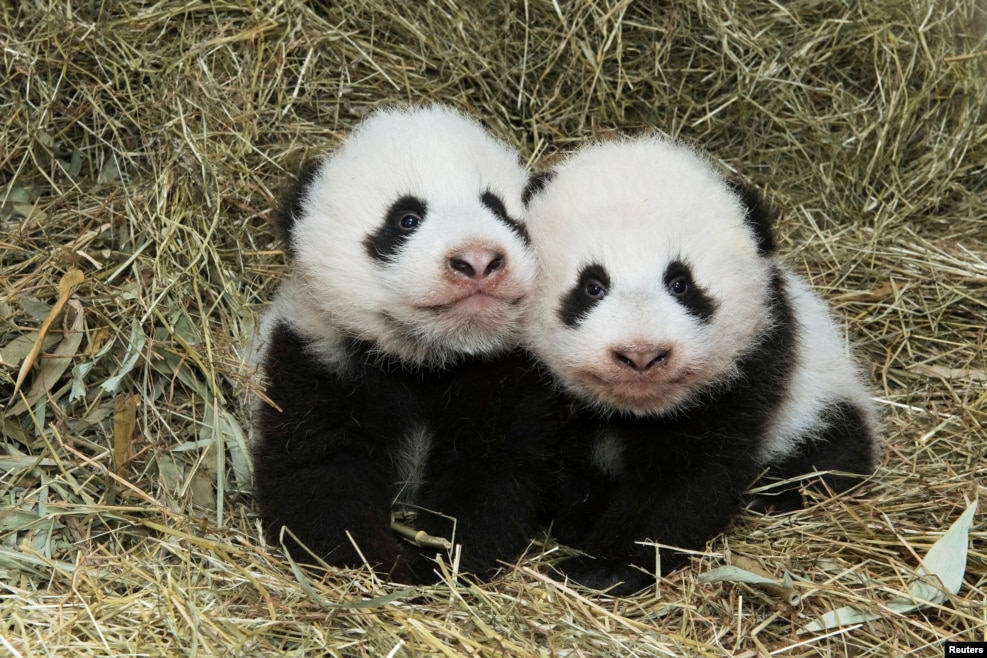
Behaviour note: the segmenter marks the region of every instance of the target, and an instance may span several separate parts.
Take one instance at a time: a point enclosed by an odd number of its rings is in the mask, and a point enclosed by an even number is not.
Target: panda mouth
[[[506,298],[480,290],[474,290],[454,297],[441,303],[416,305],[416,308],[437,313],[441,313],[460,308],[467,308],[481,310],[492,307],[515,306],[521,303],[523,297]]]
[[[613,379],[583,370],[582,374],[582,396],[588,395],[590,400],[599,407],[611,411],[618,411],[636,416],[652,416],[664,414],[676,408],[690,395],[687,383],[688,376],[684,374],[668,379],[645,378],[641,377]]]
[[[609,377],[588,370],[581,373],[591,384],[621,397],[661,399],[675,394],[688,380],[688,372],[670,373],[663,373],[659,376],[653,375],[641,375]]]
[[[662,393],[665,388],[662,383],[640,378],[632,380],[616,381],[597,378],[597,383],[605,388],[609,391],[623,397],[648,398],[663,397]]]

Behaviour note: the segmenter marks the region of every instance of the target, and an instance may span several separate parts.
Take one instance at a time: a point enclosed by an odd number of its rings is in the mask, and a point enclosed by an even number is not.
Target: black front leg
[[[448,447],[430,466],[430,484],[422,503],[424,507],[455,519],[455,543],[462,546],[460,569],[488,579],[503,563],[516,560],[538,531],[539,525],[538,515],[545,497],[545,465],[541,463],[541,457],[528,454],[519,434],[497,440],[485,440],[479,437],[457,441],[455,447]],[[452,522],[434,514],[425,514],[418,525],[428,533],[450,538],[452,529]]]
[[[589,556],[580,556],[566,559],[556,564],[552,575],[561,580],[566,579],[589,589],[600,591],[615,596],[628,596],[638,592],[655,583],[655,576],[652,570],[646,571],[630,562],[627,558],[596,558]]]
[[[391,530],[390,511],[395,492],[395,477],[391,452],[406,431],[407,423],[399,403],[408,399],[398,381],[364,364],[361,354],[354,352],[352,363],[341,370],[353,372],[345,377],[309,354],[303,340],[285,324],[276,326],[270,336],[264,371],[268,378],[267,395],[278,407],[263,405],[257,409],[254,455],[255,495],[268,538],[277,543],[285,526],[298,540],[285,539],[286,546],[296,560],[312,562],[309,551],[333,566],[358,567],[367,563],[383,576],[399,582],[416,583],[431,578],[431,568],[414,547],[399,541]]]
[[[573,532],[563,524],[559,536],[582,535],[583,540],[572,544],[589,556],[566,559],[554,566],[562,576],[591,589],[606,590],[615,595],[631,594],[653,583],[656,560],[655,547],[638,543],[650,540],[663,546],[660,550],[660,568],[666,573],[684,565],[689,556],[668,546],[689,550],[700,550],[728,525],[732,515],[740,509],[743,493],[750,477],[748,468],[727,470],[706,464],[706,469],[685,474],[669,475],[656,471],[647,478],[627,477],[615,483],[605,504],[597,515],[579,520],[580,532]]]
[[[562,411],[560,400],[548,390],[544,376],[527,357],[519,352],[492,360],[470,360],[455,373],[440,408],[435,412],[434,438],[421,505],[456,520],[455,543],[462,545],[460,569],[488,579],[504,563],[514,563],[539,531],[546,502],[550,468],[556,468],[555,438]],[[431,534],[450,537],[452,523],[435,515],[425,515],[419,525]]]
[[[430,566],[416,548],[399,540],[391,529],[390,511],[393,489],[381,460],[370,454],[356,442],[341,442],[337,438],[331,451],[324,447],[292,448],[294,441],[282,441],[279,451],[269,444],[256,455],[255,472],[256,497],[269,541],[278,542],[284,526],[291,531],[284,535],[285,546],[296,561],[313,563],[312,554],[334,566],[357,567],[368,564],[383,577],[397,582],[420,583],[433,579]]]

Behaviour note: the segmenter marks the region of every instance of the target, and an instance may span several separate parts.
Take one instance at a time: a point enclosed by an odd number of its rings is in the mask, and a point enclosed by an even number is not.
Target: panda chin
[[[652,379],[638,378],[608,379],[588,371],[574,373],[575,379],[564,383],[567,388],[577,397],[599,412],[609,415],[614,413],[640,417],[654,417],[676,413],[688,406],[695,393],[686,372],[680,376],[656,381]]]
[[[519,315],[516,305],[485,295],[487,299],[473,300],[474,295],[455,304],[429,307],[413,307],[404,318],[391,313],[380,314],[388,330],[382,334],[368,338],[384,351],[406,360],[432,366],[438,366],[457,361],[464,356],[497,354],[505,351],[516,337],[513,330]],[[462,307],[465,301],[470,305]]]
[[[521,313],[518,299],[506,299],[501,296],[482,291],[474,291],[459,295],[441,303],[412,307],[415,315],[424,312],[424,319],[414,320],[408,323],[430,328],[434,331],[442,334],[442,340],[449,342],[456,343],[459,336],[470,338],[477,336],[504,337],[518,321]]]
[[[460,302],[436,319],[433,329],[436,341],[464,354],[480,354],[485,352],[498,351],[513,337],[512,327],[516,324],[517,314],[510,306],[495,300],[478,300]]]
[[[605,410],[606,412],[639,417],[658,417],[678,413],[687,405],[691,396],[688,390],[678,390],[671,392],[664,391],[658,394],[646,395],[639,395],[629,394],[625,391],[616,391],[611,389],[604,393],[597,391],[592,399],[597,410]]]

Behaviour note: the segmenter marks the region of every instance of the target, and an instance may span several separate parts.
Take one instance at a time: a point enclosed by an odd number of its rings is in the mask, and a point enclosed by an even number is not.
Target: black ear
[[[311,158],[303,163],[298,171],[287,184],[281,193],[277,207],[272,218],[273,222],[278,228],[288,251],[289,257],[294,257],[291,238],[296,221],[302,214],[309,190],[316,178],[323,161],[321,158]]]
[[[526,207],[530,200],[544,189],[544,187],[555,177],[555,172],[551,170],[547,170],[534,173],[530,176],[522,195],[522,202]]]
[[[774,253],[776,248],[772,228],[777,215],[757,189],[750,185],[736,180],[729,180],[728,184],[733,192],[739,197],[746,211],[745,221],[753,230],[756,240],[759,255],[764,256]]]

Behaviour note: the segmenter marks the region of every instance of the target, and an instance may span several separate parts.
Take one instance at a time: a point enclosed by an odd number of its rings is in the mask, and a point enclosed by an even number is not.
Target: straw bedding
[[[920,559],[983,488],[987,417],[987,16],[983,2],[928,0],[853,2],[557,1],[388,3],[371,0],[250,2],[5,3],[0,15],[0,400],[0,655],[259,655],[682,656],[941,655],[943,639],[987,640],[987,560],[981,516],[975,518],[962,588],[941,603],[900,615],[885,603],[906,589]],[[239,355],[285,263],[266,217],[285,175],[306,157],[333,148],[352,125],[376,104],[449,102],[482,119],[536,167],[588,138],[656,129],[700,145],[721,165],[759,184],[784,212],[779,228],[783,253],[837,310],[881,400],[889,450],[865,497],[814,501],[805,511],[777,519],[745,514],[685,570],[666,576],[655,589],[621,601],[562,587],[540,575],[562,549],[538,537],[525,558],[489,585],[463,581],[412,590],[376,581],[367,571],[298,572],[262,540],[251,507],[243,409],[254,396]],[[701,573],[737,561],[779,578],[788,572],[801,598],[797,605],[752,585],[701,582]],[[817,632],[799,631],[823,613],[848,605],[878,614],[876,619]]]

